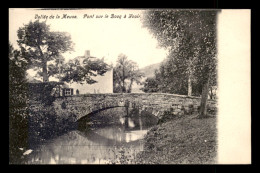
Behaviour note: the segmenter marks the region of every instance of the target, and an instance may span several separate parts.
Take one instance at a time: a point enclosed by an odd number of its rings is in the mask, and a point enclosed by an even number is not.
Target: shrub
[[[159,119],[158,124],[161,124],[166,122],[170,120],[176,118],[174,117],[178,117],[171,112],[173,111],[164,111],[164,112],[161,118]]]
[[[39,83],[29,83],[28,88],[29,86],[28,91],[29,91],[28,94],[30,100],[40,101],[46,105],[51,105],[55,99],[55,96],[51,94],[53,87],[54,89],[57,85],[61,85],[64,83],[60,82],[43,82]]]

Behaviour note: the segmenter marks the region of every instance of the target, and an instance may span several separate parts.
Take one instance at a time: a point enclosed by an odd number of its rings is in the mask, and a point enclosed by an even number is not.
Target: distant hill
[[[140,69],[140,71],[144,73],[145,75],[145,77],[153,77],[154,75],[154,71],[157,69],[159,69],[161,62],[160,63],[156,63],[156,64],[149,65]]]

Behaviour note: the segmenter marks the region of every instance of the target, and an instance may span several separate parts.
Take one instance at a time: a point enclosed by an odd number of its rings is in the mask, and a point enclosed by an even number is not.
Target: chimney
[[[86,50],[85,53],[84,57],[85,55],[85,58],[90,58],[90,50]]]

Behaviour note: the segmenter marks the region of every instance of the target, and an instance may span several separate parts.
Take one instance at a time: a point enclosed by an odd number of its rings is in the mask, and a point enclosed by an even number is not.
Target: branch
[[[44,56],[42,51],[37,41],[36,44],[36,45],[39,50],[42,57],[44,60]]]

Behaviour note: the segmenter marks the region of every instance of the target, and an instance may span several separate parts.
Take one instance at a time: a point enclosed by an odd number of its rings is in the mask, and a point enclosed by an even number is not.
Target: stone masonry
[[[110,94],[92,94],[80,95],[65,97],[56,98],[53,104],[56,114],[65,117],[72,115],[74,116],[76,121],[83,117],[95,111],[116,107],[125,107],[134,108],[138,109],[140,113],[145,110],[160,118],[164,111],[169,111],[176,115],[190,114],[197,111],[200,104],[200,98],[173,94],[159,93],[112,93]],[[217,105],[215,100],[208,100],[208,112],[216,112]]]

